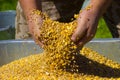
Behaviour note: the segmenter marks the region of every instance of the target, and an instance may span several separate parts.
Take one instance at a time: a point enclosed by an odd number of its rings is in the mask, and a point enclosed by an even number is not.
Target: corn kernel
[[[78,52],[77,49],[77,47],[74,42],[72,42],[70,38],[73,32],[76,27],[76,20],[72,22],[68,23],[60,23],[57,21],[53,21],[39,11],[34,10],[32,14],[41,15],[44,20],[43,23],[42,27],[40,29],[41,32],[39,37],[40,41],[44,41],[44,45],[43,47],[45,51],[42,53],[34,55],[29,56],[12,62],[6,65],[4,65],[1,67],[0,68],[0,80],[120,80],[120,64],[117,63],[107,58],[88,48],[84,48]]]

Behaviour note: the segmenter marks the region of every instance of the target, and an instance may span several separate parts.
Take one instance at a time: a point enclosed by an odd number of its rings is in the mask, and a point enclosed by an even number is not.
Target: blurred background
[[[15,12],[16,8],[17,0],[0,0],[0,40],[15,39],[15,22],[16,10]]]
[[[13,39],[15,39],[15,26],[14,22],[16,13],[15,10],[16,10],[17,0],[0,0],[0,40]],[[112,36],[108,28],[107,27],[106,23],[105,23],[103,18],[101,18],[99,22],[99,23],[96,35],[95,34],[95,38],[112,38]]]

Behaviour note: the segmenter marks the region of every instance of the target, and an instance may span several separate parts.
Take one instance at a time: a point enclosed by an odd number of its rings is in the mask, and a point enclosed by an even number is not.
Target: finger
[[[93,22],[95,23],[91,22],[88,22],[87,29],[85,35],[80,39],[79,40],[77,43],[79,46],[82,46],[91,40],[95,35],[98,23],[97,22]],[[94,23],[92,24],[90,23]]]
[[[42,49],[44,45],[43,44],[38,38],[37,36],[33,36],[33,38],[36,44],[42,47]]]
[[[81,44],[80,46],[78,45],[76,50],[77,50],[78,53],[83,47]]]
[[[88,42],[91,40],[92,40],[93,36],[94,38],[95,32],[90,32],[93,30],[89,29],[84,37],[78,41],[78,45],[81,47],[82,47]]]
[[[40,45],[43,49],[44,45],[44,42],[43,41],[39,39],[39,36],[37,40],[38,40],[38,45]]]
[[[78,26],[75,30],[71,38],[72,41],[76,42],[84,36],[87,29],[86,30],[86,26],[87,26],[85,22],[87,22],[85,20],[81,20],[79,24],[78,22]]]
[[[88,25],[88,28],[85,36],[80,40],[79,41],[79,45],[83,45],[90,41],[91,40],[92,40],[95,35],[97,27],[97,23],[93,24],[92,25],[94,26],[91,26],[91,24]]]

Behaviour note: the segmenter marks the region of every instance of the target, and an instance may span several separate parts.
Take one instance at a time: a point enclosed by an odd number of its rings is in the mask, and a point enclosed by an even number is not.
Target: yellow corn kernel
[[[29,56],[12,62],[6,65],[4,65],[1,67],[0,68],[0,80],[120,80],[120,64],[117,63],[107,58],[88,48],[83,47],[79,54],[78,50],[77,52],[77,47],[74,42],[71,41],[71,36],[73,32],[76,27],[76,20],[72,22],[68,23],[60,23],[57,21],[53,21],[50,19],[45,15],[39,11],[38,10],[34,10],[32,13],[32,14],[41,15],[44,20],[40,30],[41,31],[40,36],[37,36],[38,41],[40,40],[44,41],[44,47],[43,47],[45,51],[42,53],[34,55]],[[90,7],[87,8],[90,9]]]

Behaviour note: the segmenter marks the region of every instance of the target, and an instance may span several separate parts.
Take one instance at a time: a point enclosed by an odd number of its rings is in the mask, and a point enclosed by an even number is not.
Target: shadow
[[[79,66],[73,69],[78,69],[78,72],[74,72],[74,73],[78,73],[78,74],[82,73],[88,75],[92,75],[102,77],[112,78],[116,78],[120,77],[120,67],[119,69],[110,67],[111,66],[107,66],[103,64],[101,64],[97,62],[87,58],[86,57],[79,54],[78,53],[76,57],[75,55],[75,59],[76,63],[75,65]],[[71,67],[69,66],[65,66],[67,67],[67,71],[73,73],[71,70]],[[71,61],[71,65],[73,65],[73,61]]]

